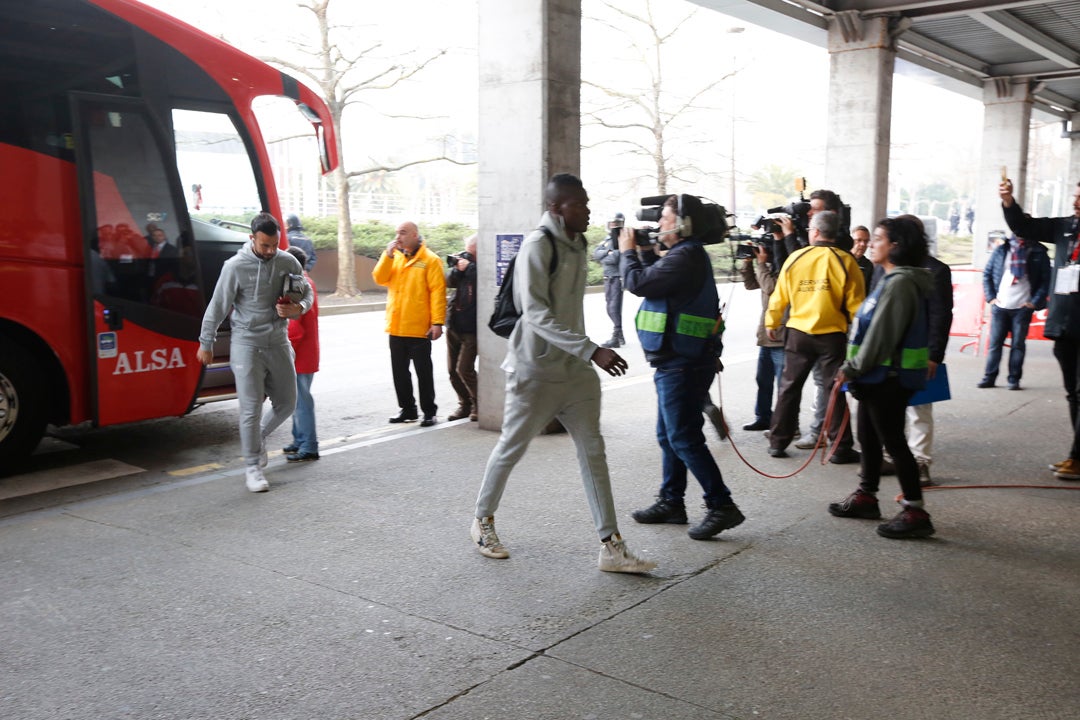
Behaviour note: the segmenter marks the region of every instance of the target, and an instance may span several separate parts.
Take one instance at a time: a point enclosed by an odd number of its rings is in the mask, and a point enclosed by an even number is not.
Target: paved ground
[[[602,574],[570,443],[565,436],[539,437],[511,480],[497,523],[513,557],[499,562],[478,556],[466,535],[480,472],[496,437],[464,420],[334,447],[318,462],[301,467],[271,463],[271,493],[252,496],[235,471],[158,482],[134,481],[124,491],[0,518],[0,717],[16,720],[130,718],[360,718],[367,719],[592,718],[995,719],[1080,717],[1080,551],[1077,547],[1080,492],[1057,489],[938,490],[927,498],[939,534],[929,541],[901,542],[878,538],[872,522],[832,519],[824,506],[854,488],[854,466],[811,466],[793,479],[765,479],[740,462],[728,443],[711,443],[748,521],[712,542],[692,542],[682,526],[636,527],[627,514],[652,500],[660,459],[653,436],[654,396],[648,377],[605,382],[603,423],[624,533],[634,550],[661,562],[654,575],[639,577]],[[935,478],[954,484],[1066,486],[1044,468],[1067,453],[1067,412],[1048,344],[1030,349],[1023,391],[975,390],[982,360],[950,352],[954,399],[939,406]],[[723,393],[733,423],[745,423],[753,392],[752,365],[745,357],[725,374]],[[775,475],[796,469],[807,452],[786,460],[767,458],[763,436],[738,431],[734,440],[751,461]],[[883,499],[895,492],[895,480],[885,479]]]

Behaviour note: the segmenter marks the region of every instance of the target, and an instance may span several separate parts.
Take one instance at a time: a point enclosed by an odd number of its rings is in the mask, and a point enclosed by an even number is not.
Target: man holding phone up
[[[420,408],[423,412],[422,428],[434,425],[437,410],[431,354],[431,342],[441,337],[446,315],[446,287],[440,258],[424,245],[416,224],[408,221],[398,225],[395,236],[379,259],[372,273],[375,282],[388,288],[385,329],[388,334],[394,384],[400,413],[389,419],[390,424],[415,421],[419,417],[409,367],[411,361],[417,376]]]

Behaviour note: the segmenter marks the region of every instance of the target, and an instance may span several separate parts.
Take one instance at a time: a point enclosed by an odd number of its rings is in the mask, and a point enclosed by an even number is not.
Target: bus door
[[[99,426],[159,417],[183,415],[191,409],[202,370],[196,359],[199,331],[205,303],[191,228],[175,165],[175,154],[162,129],[140,100],[71,93],[85,252],[86,316],[91,378],[91,403]]]

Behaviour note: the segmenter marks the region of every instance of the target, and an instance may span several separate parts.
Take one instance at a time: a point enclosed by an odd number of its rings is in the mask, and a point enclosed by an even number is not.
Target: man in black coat
[[[450,421],[468,417],[473,421],[478,421],[477,387],[478,379],[475,367],[477,352],[477,274],[476,262],[477,236],[473,235],[465,240],[465,250],[457,256],[457,261],[452,267],[447,279],[447,286],[455,289],[455,294],[448,304],[446,331],[448,354],[448,370],[451,383],[459,399],[459,407],[447,417]]]
[[[1075,188],[1073,200],[1074,216],[1055,218],[1033,218],[1025,213],[1013,197],[1011,181],[1007,180],[998,185],[1006,222],[1013,233],[1028,240],[1055,246],[1054,268],[1050,283],[1052,289],[1044,335],[1054,341],[1054,353],[1062,372],[1073,430],[1072,444],[1068,459],[1050,465],[1059,479],[1080,480],[1080,385],[1080,261],[1080,242],[1077,237],[1080,226],[1080,184]]]

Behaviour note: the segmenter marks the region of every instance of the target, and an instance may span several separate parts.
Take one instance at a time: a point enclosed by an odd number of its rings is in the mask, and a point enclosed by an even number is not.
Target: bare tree
[[[642,12],[638,13],[610,2],[600,3],[612,12],[633,24],[629,28],[621,23],[617,25],[607,19],[592,17],[587,19],[612,29],[625,39],[627,48],[637,52],[637,63],[646,71],[648,82],[644,88],[614,87],[584,79],[581,84],[594,90],[603,100],[584,112],[587,122],[611,132],[604,135],[614,135],[583,147],[590,148],[606,144],[624,146],[630,153],[647,159],[653,169],[657,194],[667,194],[670,180],[691,181],[687,173],[708,174],[698,168],[690,158],[675,151],[674,147],[688,141],[676,142],[674,131],[688,124],[688,116],[695,111],[711,109],[702,104],[709,93],[735,73],[729,72],[688,93],[679,93],[665,86],[666,51],[677,41],[676,35],[695,17],[696,10],[673,23],[661,23],[654,12],[652,0],[645,0]]]
[[[346,170],[342,144],[342,118],[347,108],[361,102],[373,92],[389,90],[415,76],[447,52],[442,48],[416,60],[413,53],[387,58],[381,54],[382,43],[378,42],[356,49],[341,42],[348,27],[332,25],[328,16],[332,0],[307,0],[296,3],[298,7],[310,12],[317,25],[314,44],[292,43],[310,60],[305,64],[277,57],[263,57],[265,61],[273,63],[310,79],[321,91],[328,104],[336,135],[336,148],[340,162],[333,175],[338,207],[338,274],[336,294],[340,296],[356,296],[359,292],[356,283],[352,225],[349,201],[351,178],[377,173],[391,173],[414,165],[442,161],[469,165],[445,154],[393,163],[382,162],[370,156],[360,169]]]

